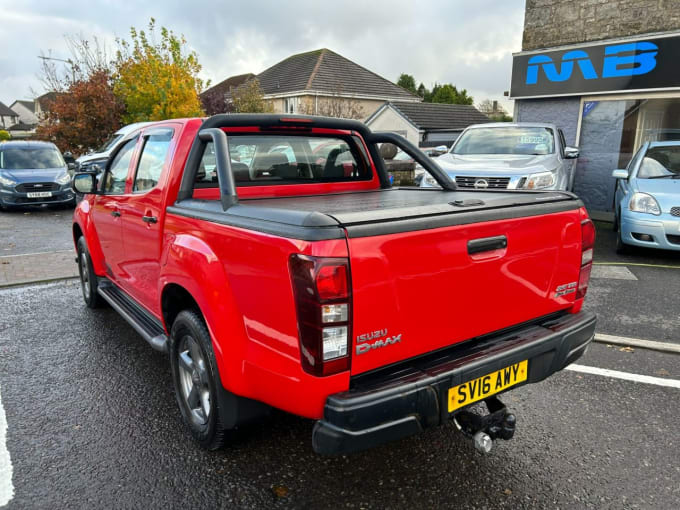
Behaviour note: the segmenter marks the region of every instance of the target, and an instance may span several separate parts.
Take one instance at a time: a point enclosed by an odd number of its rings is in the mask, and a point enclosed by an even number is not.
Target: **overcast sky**
[[[114,48],[115,37],[127,37],[130,25],[144,29],[150,17],[156,18],[158,24],[184,34],[190,46],[198,53],[203,66],[202,77],[216,83],[229,76],[249,72],[256,74],[292,54],[326,47],[394,82],[401,72],[412,74],[429,87],[435,82],[451,82],[473,95],[476,104],[485,98],[502,100],[510,85],[511,53],[520,50],[524,15],[524,0],[473,0],[425,1],[375,0],[341,1],[310,0],[290,1],[232,0],[170,1],[72,0],[68,1],[0,0],[0,100],[9,106],[15,99],[32,99],[31,90],[44,91],[36,76],[40,63],[37,57],[42,51],[58,58],[69,58],[63,35],[81,33],[88,38],[95,34]]]

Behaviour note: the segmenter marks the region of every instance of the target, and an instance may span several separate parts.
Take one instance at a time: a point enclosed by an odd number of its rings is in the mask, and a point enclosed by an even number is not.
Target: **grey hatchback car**
[[[578,157],[578,149],[567,146],[562,131],[552,124],[526,123],[490,123],[470,126],[463,131],[449,151],[435,159],[441,168],[455,181],[459,188],[490,189],[571,190],[573,186],[574,167],[573,160]],[[438,185],[430,175],[421,180],[421,187],[430,187]]]
[[[53,143],[36,141],[8,141],[0,144],[0,208],[5,209],[29,205],[54,204],[75,204],[75,195],[70,185],[72,173],[57,147]]]

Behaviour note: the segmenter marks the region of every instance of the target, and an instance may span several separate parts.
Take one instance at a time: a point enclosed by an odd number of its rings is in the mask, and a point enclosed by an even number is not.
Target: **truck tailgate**
[[[373,236],[365,224],[360,227],[360,234],[348,227],[348,237],[353,295],[353,326],[352,374],[358,374],[544,316],[571,307],[575,293],[558,296],[556,287],[578,283],[581,260],[581,221],[578,208],[548,214],[501,219],[433,228],[396,232],[385,229]]]

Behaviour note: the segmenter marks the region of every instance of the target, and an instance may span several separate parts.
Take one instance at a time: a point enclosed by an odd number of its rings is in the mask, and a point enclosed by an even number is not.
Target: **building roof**
[[[386,79],[334,52],[325,48],[291,56],[260,73],[257,77],[265,95],[274,95],[304,91],[356,96],[372,96],[380,98],[392,98],[407,101],[420,101],[421,98],[398,86]]]
[[[23,106],[27,109],[32,113],[35,113],[35,102],[32,100],[15,100],[9,108],[13,108],[15,104],[19,104]]]
[[[0,102],[0,116],[3,116],[18,117],[18,114],[5,105],[4,103]]]
[[[49,111],[50,107],[50,103],[54,101],[57,97],[57,92],[48,92],[36,98],[36,99],[42,111]]]
[[[221,94],[226,95],[233,89],[243,84],[256,76],[252,73],[243,74],[232,76],[203,91],[200,95],[202,98],[216,94]]]
[[[388,102],[372,115],[371,119],[386,107],[392,107],[418,129],[427,130],[461,130],[473,124],[490,122],[489,118],[471,105],[428,103],[396,102]]]

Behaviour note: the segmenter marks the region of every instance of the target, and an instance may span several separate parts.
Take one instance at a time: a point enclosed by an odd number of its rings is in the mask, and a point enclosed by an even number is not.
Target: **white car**
[[[439,165],[456,183],[461,189],[554,190],[571,190],[573,186],[574,170],[573,160],[578,157],[578,149],[567,146],[562,131],[553,124],[525,123],[490,123],[470,126],[463,131],[449,151],[434,159]],[[420,185],[424,187],[438,186],[435,180],[429,175],[423,178]]]
[[[107,162],[110,155],[123,141],[127,135],[152,123],[150,122],[138,122],[123,127],[110,136],[110,138],[97,150],[82,156],[76,159],[76,166],[79,171],[86,171],[96,165],[103,169]]]

